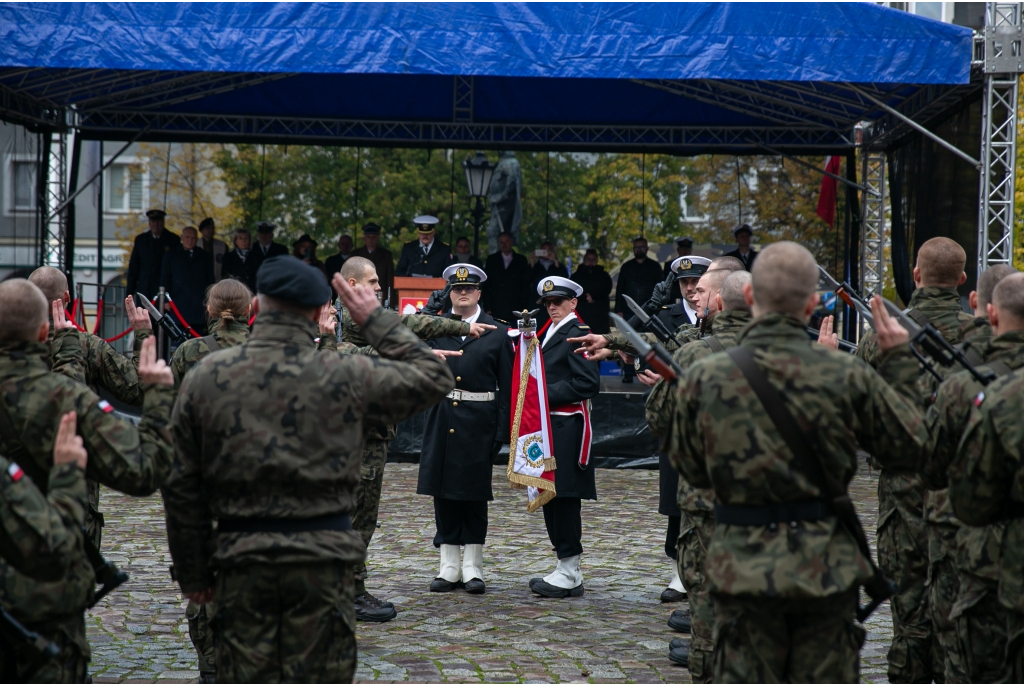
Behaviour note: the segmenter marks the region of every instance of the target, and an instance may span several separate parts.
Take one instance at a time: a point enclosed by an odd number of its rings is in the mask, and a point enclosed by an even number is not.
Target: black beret
[[[299,259],[289,255],[279,255],[263,262],[257,273],[257,293],[293,303],[301,307],[313,308],[321,306],[330,300],[332,292],[321,271]]]

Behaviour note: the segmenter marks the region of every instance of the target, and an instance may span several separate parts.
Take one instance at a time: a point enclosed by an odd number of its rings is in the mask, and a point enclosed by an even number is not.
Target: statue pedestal
[[[415,313],[424,305],[434,290],[442,289],[447,285],[447,281],[442,278],[395,277],[394,286],[398,293],[398,313],[403,314]]]

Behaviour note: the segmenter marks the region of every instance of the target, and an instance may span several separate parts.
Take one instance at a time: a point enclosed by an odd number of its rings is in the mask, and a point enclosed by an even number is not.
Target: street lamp
[[[482,200],[487,195],[495,165],[491,164],[482,151],[478,151],[474,157],[466,160],[462,163],[465,173],[469,196],[477,200],[472,212],[474,227],[474,255],[479,256],[478,249],[479,244],[480,226],[485,210]]]

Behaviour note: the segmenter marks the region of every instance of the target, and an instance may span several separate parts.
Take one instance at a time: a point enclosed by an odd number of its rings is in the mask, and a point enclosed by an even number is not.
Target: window
[[[144,199],[143,194],[144,184],[143,171],[140,165],[134,164],[113,164],[108,168],[106,182],[107,210],[111,212],[138,212],[142,211]]]
[[[12,179],[13,183],[12,192],[13,202],[11,206],[15,210],[33,210],[36,204],[35,179],[35,166],[34,162],[14,161],[12,165]]]
[[[939,21],[943,20],[943,2],[915,2],[915,13],[920,16]]]

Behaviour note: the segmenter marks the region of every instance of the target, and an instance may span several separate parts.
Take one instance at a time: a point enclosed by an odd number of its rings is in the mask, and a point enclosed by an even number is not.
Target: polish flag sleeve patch
[[[99,400],[98,407],[105,413],[110,413],[114,411],[114,407],[106,400]]]
[[[10,463],[7,469],[7,472],[13,482],[17,482],[21,480],[24,476],[24,472],[18,464],[14,463]]]

